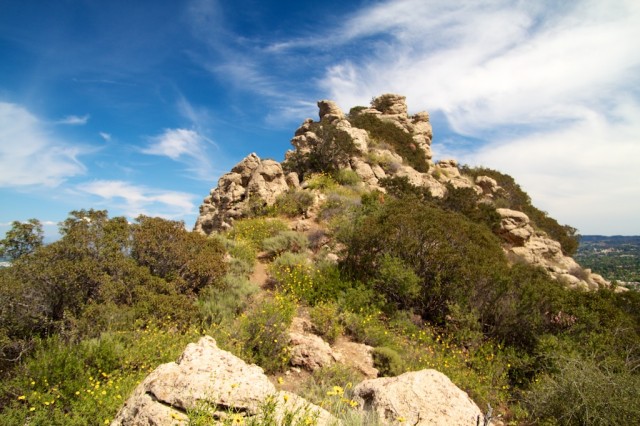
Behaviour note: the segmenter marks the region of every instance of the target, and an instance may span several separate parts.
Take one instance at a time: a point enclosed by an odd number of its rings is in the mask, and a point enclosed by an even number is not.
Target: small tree
[[[0,255],[5,256],[12,260],[15,260],[34,251],[43,244],[43,238],[44,234],[42,226],[39,220],[35,219],[30,219],[26,222],[14,221],[11,228],[6,234],[4,239],[0,241]]]

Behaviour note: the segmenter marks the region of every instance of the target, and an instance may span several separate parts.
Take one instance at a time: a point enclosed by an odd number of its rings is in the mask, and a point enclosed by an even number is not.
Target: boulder
[[[388,93],[377,97],[372,100],[371,105],[375,110],[380,111],[384,115],[402,115],[406,117],[407,113],[406,97],[401,95]]]
[[[454,385],[447,376],[435,370],[428,369],[419,371],[405,373],[396,377],[381,378],[366,380],[357,385],[354,389],[355,399],[361,410],[376,412],[380,419],[391,424],[425,425],[460,426],[476,425],[479,418],[482,422],[483,416],[482,412],[466,393]]]
[[[343,120],[345,117],[343,112],[337,104],[336,102],[328,100],[321,100],[317,102],[319,109],[319,116],[320,120],[325,120],[329,122],[333,122],[335,120]]]
[[[237,414],[258,419],[264,415],[263,405],[271,400],[277,403],[276,416],[282,417],[292,404],[296,407],[305,407],[299,414],[316,416],[323,421],[318,424],[331,424],[335,420],[328,412],[296,396],[286,396],[275,389],[260,367],[248,364],[231,354],[218,348],[213,338],[205,336],[196,343],[190,343],[176,362],[161,365],[141,382],[119,411],[111,424],[112,426],[181,425],[189,424],[187,413],[190,410],[206,410],[207,415],[211,416],[211,424],[220,424],[231,415]]]

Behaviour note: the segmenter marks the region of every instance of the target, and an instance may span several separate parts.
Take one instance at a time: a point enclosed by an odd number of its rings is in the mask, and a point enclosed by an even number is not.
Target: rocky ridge
[[[410,137],[410,149],[421,153],[429,166],[427,171],[419,172],[391,147],[378,141],[365,130],[354,126],[335,102],[328,100],[319,100],[319,122],[307,118],[296,131],[291,141],[294,148],[286,153],[284,163],[260,158],[253,152],[218,180],[218,184],[203,201],[194,230],[207,235],[232,227],[234,220],[244,217],[254,205],[273,205],[278,197],[290,190],[306,188],[305,175],[312,171],[290,165],[308,159],[327,149],[336,149],[334,168],[355,171],[365,189],[386,192],[379,184],[380,179],[391,177],[406,178],[410,184],[427,189],[432,196],[442,198],[446,193],[448,184],[455,188],[470,188],[481,197],[479,201],[490,203],[499,196],[502,190],[496,181],[488,176],[471,177],[461,173],[456,160],[448,159],[434,163],[431,148],[433,134],[428,112],[422,112],[409,116],[405,96],[385,94],[373,99],[370,106],[353,108],[349,115],[364,115],[392,124]],[[560,244],[533,226],[528,216],[523,212],[507,209],[497,209],[501,219],[497,234],[502,238],[505,253],[541,267],[552,277],[570,288],[591,290],[612,285],[601,276],[581,267],[570,257],[563,254]],[[347,153],[337,151],[338,134],[345,136],[352,142],[353,150]],[[316,205],[322,202],[322,194],[314,193]]]

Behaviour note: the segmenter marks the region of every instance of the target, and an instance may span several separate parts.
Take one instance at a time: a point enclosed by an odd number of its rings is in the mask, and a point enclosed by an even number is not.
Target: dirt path
[[[264,289],[266,288],[269,276],[267,270],[267,265],[259,260],[254,264],[254,269],[250,277],[250,282],[257,284],[260,288]]]

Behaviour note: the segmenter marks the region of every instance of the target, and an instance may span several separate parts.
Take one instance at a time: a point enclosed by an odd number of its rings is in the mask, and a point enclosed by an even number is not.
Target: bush
[[[425,173],[429,170],[429,165],[425,153],[421,150],[417,148],[411,135],[400,128],[390,121],[384,121],[372,114],[360,114],[348,118],[352,126],[367,130],[372,139],[391,145],[398,154],[410,165],[419,172]]]
[[[562,425],[613,425],[636,424],[640,418],[640,401],[637,393],[640,388],[640,376],[629,371],[620,372],[608,371],[598,367],[594,361],[577,357],[557,359],[557,372],[543,375],[530,391],[525,394],[525,403],[534,419],[552,421]]]
[[[308,189],[312,189],[323,190],[332,189],[338,186],[337,182],[336,182],[332,176],[323,172],[311,174],[306,181]]]
[[[280,371],[288,365],[290,357],[288,346],[288,329],[295,313],[296,305],[292,300],[278,293],[273,300],[265,300],[242,317],[241,329],[244,353],[247,361],[257,363],[268,373]]]
[[[385,377],[397,376],[404,372],[404,364],[399,354],[393,349],[384,346],[374,348],[372,354],[374,362],[374,367],[378,369],[380,376]]]
[[[313,204],[314,200],[314,196],[311,192],[303,190],[296,190],[294,189],[278,196],[272,208],[275,213],[284,215],[288,217],[294,217],[304,215]]]
[[[340,310],[338,304],[334,302],[321,302],[310,310],[310,314],[313,325],[318,334],[331,344],[343,333],[344,329],[340,320]]]
[[[217,325],[230,322],[235,319],[237,315],[244,311],[250,301],[252,296],[259,291],[258,286],[252,283],[246,278],[232,275],[227,275],[224,279],[224,288],[209,287],[202,292],[198,300],[198,304],[201,316],[206,326]]]
[[[262,244],[264,250],[268,252],[269,255],[273,257],[281,254],[287,251],[294,253],[298,253],[304,251],[308,246],[308,241],[305,235],[295,231],[283,231],[275,236],[265,239]]]
[[[354,170],[348,169],[339,169],[333,173],[333,176],[336,181],[337,182],[342,185],[351,185],[349,186],[355,185],[361,182],[361,178]]]
[[[255,250],[262,250],[262,242],[266,239],[274,236],[283,231],[289,230],[287,226],[283,221],[277,219],[261,218],[252,218],[239,220],[235,222],[233,228],[226,234],[230,239],[237,240],[242,240],[249,243]]]
[[[249,276],[253,270],[257,255],[257,251],[253,244],[243,239],[229,239],[220,234],[213,234],[209,237],[219,241],[226,249],[231,257],[229,264],[229,274],[241,276]]]
[[[277,257],[271,265],[269,269],[270,274],[277,283],[278,289],[299,299],[308,300],[313,300],[313,266],[305,255],[286,252]]]

